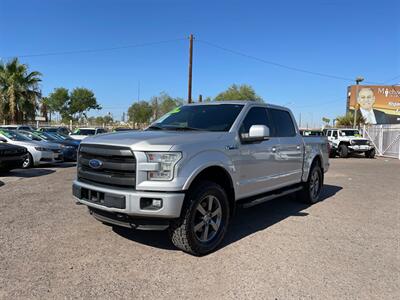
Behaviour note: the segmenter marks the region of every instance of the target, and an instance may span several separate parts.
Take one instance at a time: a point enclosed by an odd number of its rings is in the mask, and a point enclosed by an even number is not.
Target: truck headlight
[[[35,147],[34,146],[35,150],[40,151],[51,151],[49,149],[42,147]]]
[[[354,139],[353,141],[352,139],[350,143],[352,144],[350,145],[352,145],[356,144],[355,143]]]
[[[159,163],[158,171],[148,171],[148,180],[172,180],[174,176],[174,168],[178,161],[181,159],[182,155],[180,152],[146,152],[147,160],[150,163]]]

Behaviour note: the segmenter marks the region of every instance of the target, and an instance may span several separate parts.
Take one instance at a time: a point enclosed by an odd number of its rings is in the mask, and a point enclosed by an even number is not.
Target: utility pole
[[[190,34],[189,39],[189,64],[188,83],[188,103],[192,103],[192,70],[193,52],[193,34]]]
[[[362,77],[358,77],[355,79],[356,83],[356,89],[355,96],[354,113],[354,117],[353,128],[356,128],[357,116],[357,110],[358,102],[357,104],[358,91],[359,83],[363,81],[365,79]]]

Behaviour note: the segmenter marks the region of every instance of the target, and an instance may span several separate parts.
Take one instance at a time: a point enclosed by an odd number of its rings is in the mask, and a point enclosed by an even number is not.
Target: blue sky
[[[5,58],[13,56],[91,49],[100,49],[170,40],[176,41],[144,47],[134,47],[109,51],[57,55],[20,57],[22,62],[43,73],[42,89],[45,96],[56,87],[74,88],[81,85],[93,90],[104,109],[96,114],[112,113],[117,119],[137,98],[138,84],[140,80],[140,99],[147,99],[163,90],[173,96],[187,97],[188,41],[184,39],[191,33],[195,34],[193,73],[193,97],[197,98],[199,94],[213,97],[233,83],[249,83],[266,101],[291,107],[297,118],[301,112],[303,124],[319,124],[322,117],[335,117],[345,112],[346,87],[352,82],[313,75],[282,68],[228,52],[208,45],[205,41],[265,60],[297,68],[349,78],[361,75],[370,82],[400,83],[400,78],[389,80],[400,75],[400,26],[398,21],[400,2],[395,0],[372,1],[368,0],[270,1],[252,1],[136,0],[91,1],[85,0],[30,0],[20,1],[0,0],[0,57]]]

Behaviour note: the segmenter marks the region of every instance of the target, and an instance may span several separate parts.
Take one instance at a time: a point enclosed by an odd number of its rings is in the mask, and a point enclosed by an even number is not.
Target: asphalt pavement
[[[15,171],[6,176],[0,174],[0,299],[106,298],[139,298],[264,299],[400,299],[400,160],[352,158],[331,160],[331,169],[326,175],[322,201],[312,206],[304,205],[292,196],[281,198],[247,209],[238,210],[223,245],[215,252],[204,257],[194,257],[175,249],[164,232],[133,231],[104,225],[90,216],[85,206],[75,204],[71,196],[71,184],[76,172],[75,166],[67,163],[62,166]]]

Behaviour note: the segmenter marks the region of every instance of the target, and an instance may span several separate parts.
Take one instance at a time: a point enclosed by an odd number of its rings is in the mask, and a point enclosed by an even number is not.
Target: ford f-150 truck
[[[90,137],[83,140],[78,153],[77,178],[73,183],[73,196],[79,202],[88,206],[90,214],[103,223],[145,230],[167,230],[174,245],[182,250],[195,255],[204,255],[214,250],[223,239],[236,207],[240,205],[247,207],[294,192],[302,200],[312,204],[318,201],[323,186],[324,174],[329,168],[327,137],[301,137],[291,110],[278,106],[248,101],[230,101],[226,102],[214,102],[184,105],[163,116],[143,131],[113,133]]]

